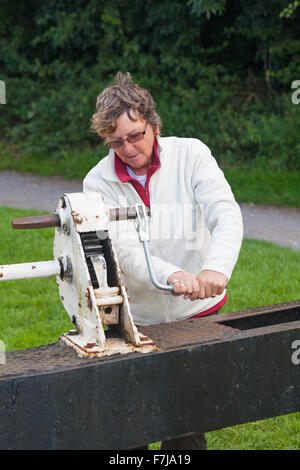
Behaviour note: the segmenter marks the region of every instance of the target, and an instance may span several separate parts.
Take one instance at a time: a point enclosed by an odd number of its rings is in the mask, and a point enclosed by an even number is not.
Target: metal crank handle
[[[148,246],[147,241],[142,241],[142,242],[145,254],[148,269],[150,277],[151,280],[155,287],[159,288],[157,289],[168,291],[174,294],[174,286],[172,285],[164,285],[158,282],[155,276],[152,265],[151,257]]]
[[[157,289],[168,291],[174,294],[174,285],[165,285],[158,282],[155,276],[152,264],[151,257],[148,246],[149,236],[148,225],[146,211],[145,206],[140,205],[136,204],[135,207],[138,221],[138,225],[137,230],[138,228],[139,236],[140,240],[143,245],[145,255],[148,269],[151,281],[155,287],[159,288]]]

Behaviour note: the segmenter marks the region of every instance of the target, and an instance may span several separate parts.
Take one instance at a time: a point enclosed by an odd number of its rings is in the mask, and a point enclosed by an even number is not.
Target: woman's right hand
[[[199,298],[200,290],[199,284],[197,278],[195,274],[183,271],[179,271],[171,274],[168,278],[168,284],[173,284],[174,288],[174,295],[184,295],[184,299],[195,300]]]

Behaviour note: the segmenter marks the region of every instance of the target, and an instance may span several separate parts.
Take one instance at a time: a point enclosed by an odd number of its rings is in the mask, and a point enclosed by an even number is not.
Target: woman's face
[[[141,119],[137,116],[137,121],[132,121],[128,116],[127,112],[125,112],[116,120],[116,130],[106,138],[106,142],[108,145],[120,139],[123,140],[122,146],[115,149],[115,151],[121,160],[133,170],[136,175],[141,175],[146,174],[149,166],[151,164],[154,140],[157,132],[153,130],[152,126]],[[142,139],[134,143],[129,143],[126,138],[145,131],[145,133]]]

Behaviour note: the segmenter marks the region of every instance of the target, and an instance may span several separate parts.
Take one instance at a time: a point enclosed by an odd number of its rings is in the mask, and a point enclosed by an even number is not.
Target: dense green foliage
[[[130,71],[137,82],[151,91],[157,102],[157,107],[163,121],[163,134],[198,137],[208,144],[222,164],[241,162],[253,165],[271,165],[276,168],[300,169],[300,145],[297,128],[300,106],[291,102],[292,83],[300,78],[299,2],[284,0],[144,0],[43,0],[30,0],[23,2],[12,0],[1,0],[0,5],[0,79],[6,82],[6,106],[1,106],[0,123],[3,138],[8,142],[18,144],[23,153],[50,156],[55,159],[66,158],[72,148],[95,148],[100,140],[89,130],[89,120],[95,109],[96,96],[113,78],[118,70]]]

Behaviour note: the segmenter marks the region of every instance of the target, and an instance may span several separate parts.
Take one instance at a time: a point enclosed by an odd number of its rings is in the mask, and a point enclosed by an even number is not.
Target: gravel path
[[[0,206],[5,206],[22,208],[43,210],[51,212],[56,209],[59,198],[64,193],[79,192],[83,189],[81,180],[67,181],[60,177],[44,178],[34,175],[21,174],[13,171],[0,171]],[[244,222],[244,234],[245,238],[250,238],[270,241],[282,246],[286,246],[295,250],[300,250],[300,209],[262,205],[258,206],[250,204],[242,203],[240,205]]]

